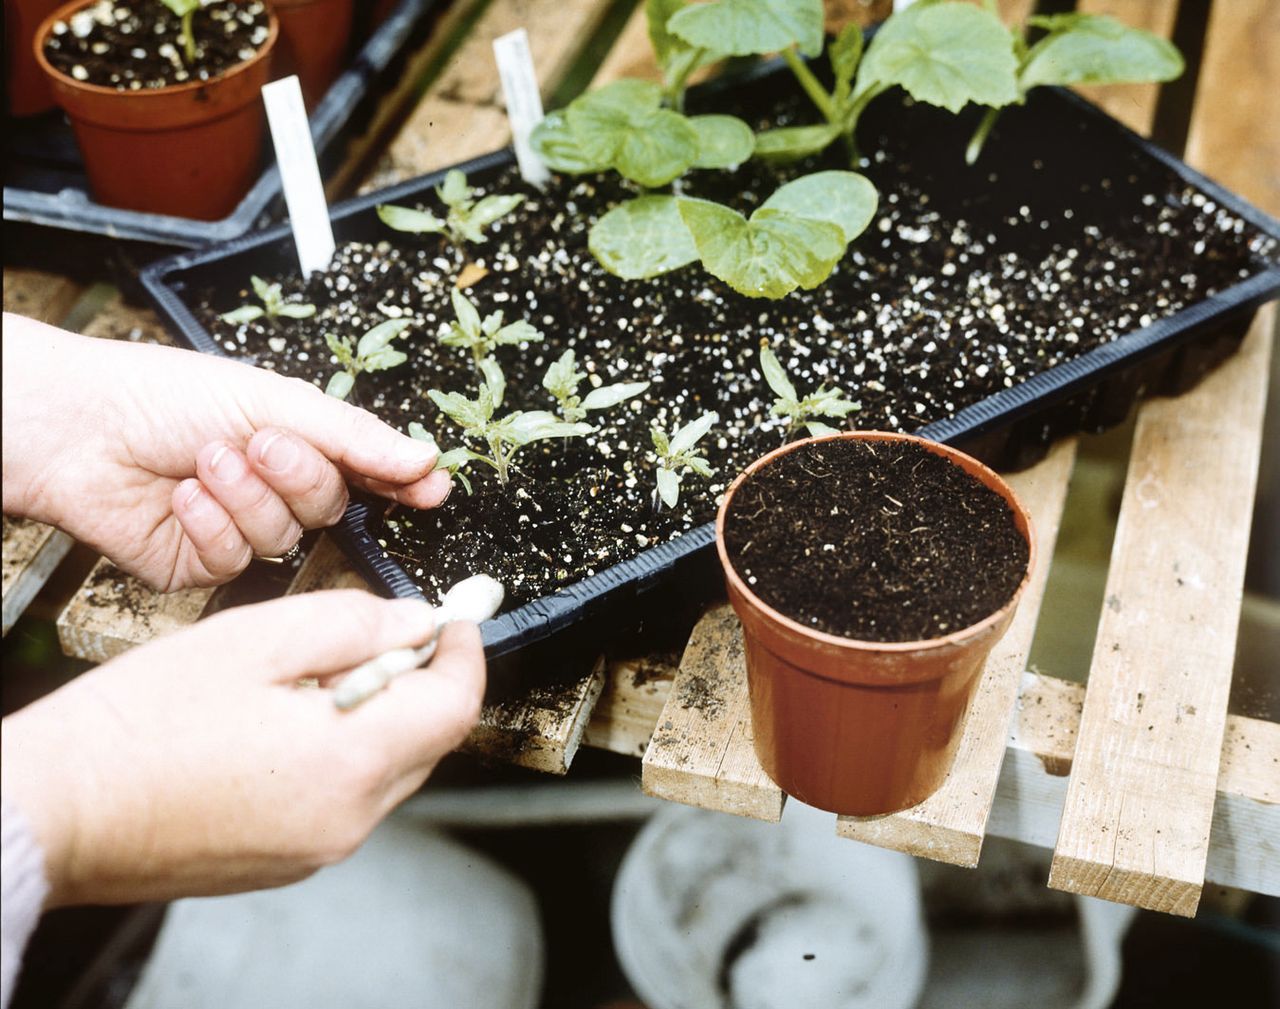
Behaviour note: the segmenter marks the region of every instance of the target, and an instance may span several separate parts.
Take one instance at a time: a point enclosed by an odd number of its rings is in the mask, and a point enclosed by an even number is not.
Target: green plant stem
[[[782,51],[783,58],[807,94],[829,123],[837,123],[839,119],[832,99],[794,48],[787,48]]]
[[[989,108],[984,115],[973,135],[966,150],[965,160],[968,165],[974,164],[980,155],[989,134],[998,118],[1000,110],[996,108]]]
[[[675,111],[683,113],[684,109],[686,85],[689,77],[693,71],[700,63],[706,53],[706,49],[698,48],[689,53],[680,65],[676,67],[673,76],[666,83],[663,96]]]
[[[182,22],[182,37],[188,66],[193,66],[196,60],[196,47],[193,28],[194,9],[183,15]]]
[[[508,482],[509,471],[507,458],[503,451],[502,442],[491,437],[488,442],[497,477],[501,486],[505,487]]]

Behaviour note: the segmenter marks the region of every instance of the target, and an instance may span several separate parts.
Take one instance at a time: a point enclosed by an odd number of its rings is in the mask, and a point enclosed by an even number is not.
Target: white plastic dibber
[[[336,247],[302,94],[297,76],[290,76],[263,86],[262,91],[301,271],[305,280],[314,272],[327,270]]]
[[[550,174],[545,164],[530,145],[529,138],[533,129],[544,115],[536,74],[525,28],[519,28],[494,40],[493,46],[513,137],[514,148],[521,174],[525,181],[533,185],[541,186],[549,180]]]

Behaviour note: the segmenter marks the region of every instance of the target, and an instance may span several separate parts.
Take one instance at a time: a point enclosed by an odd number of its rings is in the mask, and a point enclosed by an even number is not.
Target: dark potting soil
[[[158,0],[101,0],[63,21],[56,22],[45,46],[45,55],[55,68],[77,80],[121,90],[144,90],[210,79],[253,57],[269,36],[269,15],[263,2],[215,2],[203,7],[194,14],[193,25],[197,59],[188,67],[181,37],[181,19]]]
[[[782,614],[824,633],[870,641],[910,641],[938,637],[977,623],[1006,604],[1023,578],[1030,552],[1005,499],[953,463],[915,443],[853,442],[841,440],[804,445],[760,469],[738,488],[725,519],[725,543],[733,567],[756,595]]]
[[[869,109],[858,135],[869,156],[860,166],[882,193],[877,216],[822,287],[772,302],[741,297],[694,265],[650,281],[625,281],[607,274],[587,251],[587,228],[604,210],[632,193],[613,177],[555,178],[543,192],[524,185],[513,168],[494,169],[469,181],[490,193],[521,192],[527,200],[467,254],[488,273],[467,290],[481,312],[530,321],[546,341],[497,351],[508,381],[507,409],[554,409],[540,382],[547,366],[571,346],[592,384],[648,380],[646,394],[589,418],[597,430],[587,438],[535,444],[521,451],[511,485],[503,490],[485,466],[471,466],[474,497],[459,489],[433,513],[394,509],[377,529],[379,541],[431,598],[459,578],[485,571],[505,582],[509,609],[603,570],[710,520],[727,483],[747,464],[787,440],[757,363],[759,346],[771,344],[802,394],[833,384],[862,405],[845,427],[909,432],[1210,296],[1276,258],[1275,242],[1092,122],[1045,110],[1034,94],[1026,107],[1005,111],[977,168],[966,168],[962,154],[974,117],[954,117],[886,95]],[[460,433],[425,396],[428,389],[474,393],[478,383],[466,352],[441,346],[435,336],[453,316],[448,297],[464,259],[438,237],[401,235],[369,220],[360,240],[341,243],[330,270],[301,283],[285,245],[272,261],[288,298],[316,305],[314,317],[229,325],[217,315],[253,298],[245,275],[239,288],[192,292],[198,319],[228,352],[321,385],[336,368],[323,333],[357,334],[388,318],[410,318],[404,366],[359,377],[352,399],[403,430],[412,420],[425,424],[445,449],[461,445]],[[698,447],[716,470],[711,480],[686,475],[675,510],[655,509],[651,423],[670,431],[710,409],[720,420]],[[843,167],[835,150],[828,158],[782,170],[751,161],[736,171],[692,173],[685,191],[722,200],[748,212],[790,176],[819,167]],[[785,89],[772,79],[738,101],[718,104],[762,125],[813,121],[803,98],[787,98],[771,116],[751,116],[752,103],[775,102]]]

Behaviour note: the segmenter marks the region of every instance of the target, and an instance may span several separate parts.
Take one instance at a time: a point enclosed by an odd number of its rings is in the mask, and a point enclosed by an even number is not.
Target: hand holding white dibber
[[[479,624],[495,615],[502,603],[505,594],[503,585],[488,575],[475,575],[456,584],[446,593],[435,613],[435,627],[431,638],[421,647],[391,650],[353,669],[334,689],[333,696],[336,708],[346,711],[354,708],[386,687],[392,678],[417,668],[430,661],[436,651],[439,634],[445,625],[454,621],[465,621]]]

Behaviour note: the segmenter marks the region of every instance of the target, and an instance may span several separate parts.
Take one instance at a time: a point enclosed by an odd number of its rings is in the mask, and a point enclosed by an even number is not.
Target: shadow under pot
[[[764,770],[789,796],[843,815],[882,815],[915,805],[940,788],[951,768],[984,661],[1010,624],[1034,563],[1035,547],[1029,516],[1010,487],[985,465],[951,448],[912,436],[858,431],[791,442],[754,463],[729,487],[717,518],[717,547],[732,604],[743,626],[755,750]]]
[[[34,53],[57,101],[70,119],[95,199],[108,206],[212,221],[230,215],[261,173],[265,115],[259,91],[269,81],[271,59],[278,36],[278,19],[262,4],[217,2],[200,7],[191,22],[196,54],[192,60],[180,34],[180,20],[161,3],[131,4],[77,0],[59,7],[42,24],[34,39]],[[232,32],[225,29],[227,18],[239,19]]]

